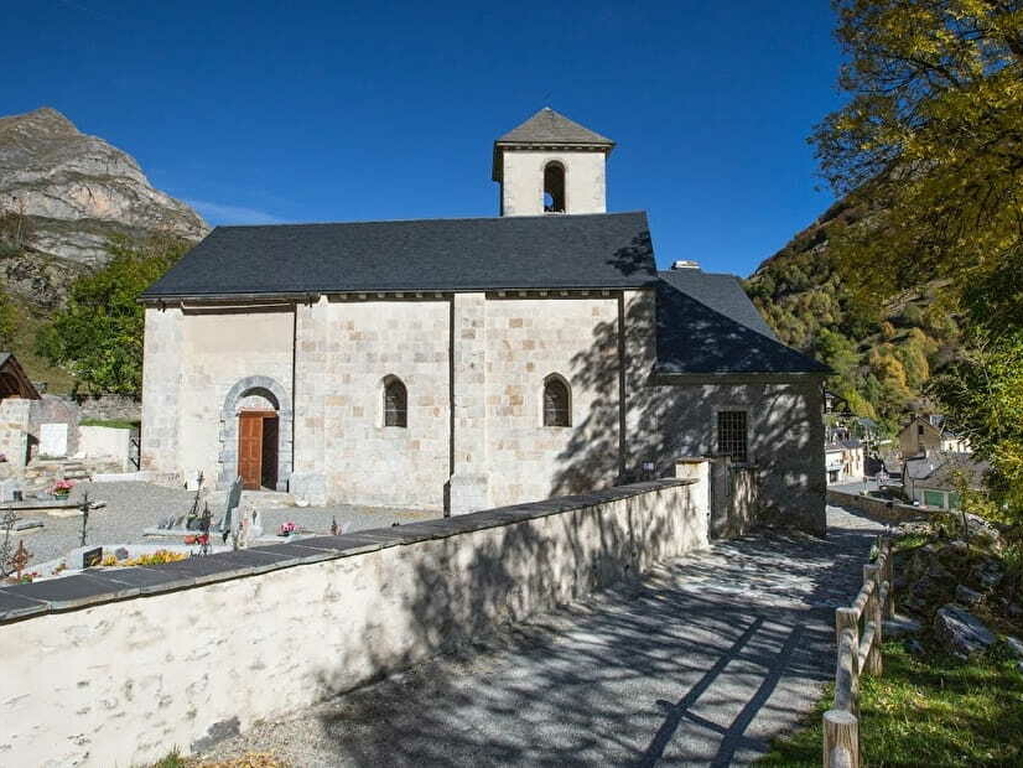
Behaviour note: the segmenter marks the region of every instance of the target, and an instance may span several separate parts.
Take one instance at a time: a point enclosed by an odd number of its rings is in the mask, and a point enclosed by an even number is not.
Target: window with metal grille
[[[407,427],[407,390],[403,383],[395,377],[390,377],[385,381],[384,390],[384,425],[390,427]]]
[[[545,380],[543,396],[543,425],[551,427],[564,427],[571,426],[570,405],[570,394],[567,384],[558,377],[552,376]]]
[[[718,454],[730,456],[735,462],[746,462],[748,458],[747,437],[747,413],[743,411],[718,411],[717,419]]]

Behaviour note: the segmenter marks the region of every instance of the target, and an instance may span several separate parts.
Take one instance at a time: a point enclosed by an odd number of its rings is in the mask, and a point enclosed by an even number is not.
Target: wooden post
[[[838,648],[835,681],[834,708],[845,710],[858,716],[859,664],[858,646],[852,628],[845,628],[842,633]]]
[[[872,675],[879,675],[881,671],[881,654],[880,645],[883,595],[880,591],[882,567],[876,564],[863,566],[864,582],[872,581],[875,587],[864,609],[864,620],[873,626],[872,639],[870,646],[867,651],[863,672]]]
[[[859,617],[858,613],[854,608],[837,608],[835,612],[836,634],[836,646],[840,647],[842,636],[842,631],[847,628],[852,630],[854,635],[855,640],[858,644],[859,638]]]
[[[890,538],[886,542],[887,557],[886,562],[886,572],[885,579],[888,584],[887,598],[884,607],[884,619],[890,619],[894,618],[895,612],[894,589],[894,565],[892,555],[892,542]]]
[[[858,768],[859,764],[858,729],[858,720],[852,713],[841,710],[829,710],[823,714],[824,747],[823,762],[824,768],[840,768],[840,766],[849,766],[849,768]]]

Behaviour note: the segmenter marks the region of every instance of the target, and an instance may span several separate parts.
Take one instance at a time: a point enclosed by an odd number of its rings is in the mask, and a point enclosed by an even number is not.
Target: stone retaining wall
[[[397,527],[249,549],[151,567],[96,572],[0,590],[0,654],[4,694],[0,699],[0,759],[5,765],[94,766],[149,764],[179,746],[186,754],[264,719],[278,717],[416,662],[500,625],[580,598],[664,560],[708,545],[708,463],[696,462],[678,473],[688,479],[662,480]]]
[[[902,522],[921,519],[926,517],[926,511],[914,506],[896,502],[888,501],[860,494],[850,493],[829,488],[826,493],[827,503],[845,507],[850,507],[864,512],[876,518],[896,524]]]

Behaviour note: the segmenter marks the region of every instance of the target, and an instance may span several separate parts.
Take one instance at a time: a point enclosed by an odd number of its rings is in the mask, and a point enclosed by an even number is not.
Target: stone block
[[[63,423],[47,423],[40,426],[39,455],[47,457],[66,457],[68,448],[68,425]]]
[[[457,515],[484,510],[490,508],[489,477],[486,473],[471,474],[467,473],[457,473],[449,480],[450,502],[450,515]]]

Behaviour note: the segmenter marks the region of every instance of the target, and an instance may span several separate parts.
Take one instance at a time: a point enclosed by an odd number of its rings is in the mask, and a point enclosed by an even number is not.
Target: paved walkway
[[[833,608],[848,601],[858,588],[871,539],[881,526],[840,509],[830,508],[827,541],[798,537],[754,537],[717,544],[711,551],[682,558],[657,569],[638,587],[612,592],[467,651],[460,657],[433,661],[403,675],[356,691],[287,721],[265,724],[216,748],[217,758],[249,750],[270,750],[300,766],[474,766],[489,765],[570,766],[736,765],[750,762],[764,752],[772,735],[791,727],[815,703],[821,685],[834,673]]]

